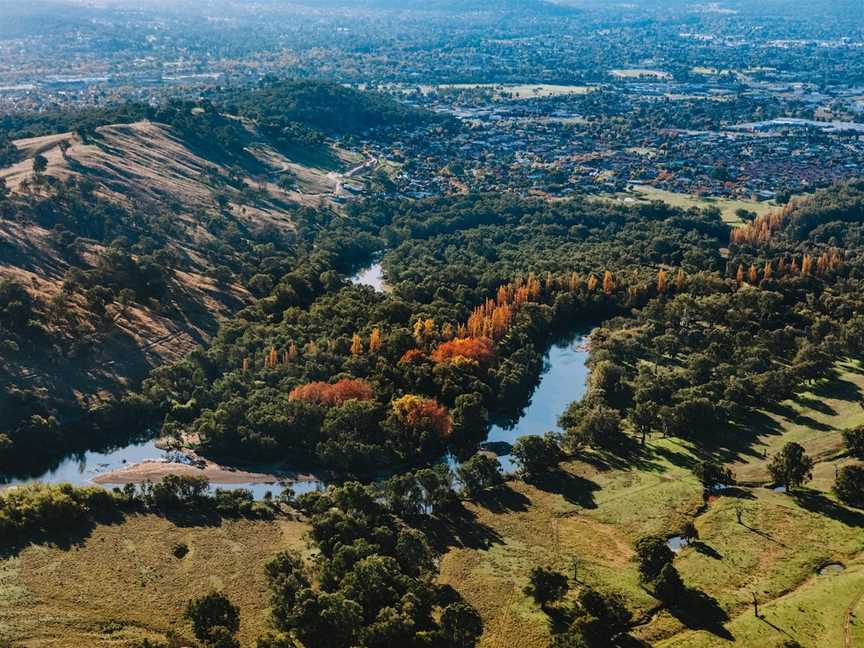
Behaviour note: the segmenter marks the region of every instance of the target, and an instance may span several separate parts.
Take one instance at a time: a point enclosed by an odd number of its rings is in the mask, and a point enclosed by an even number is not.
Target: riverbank
[[[104,485],[108,484],[117,485],[150,481],[158,481],[169,475],[177,475],[207,478],[211,483],[228,484],[274,484],[282,482],[287,478],[268,473],[248,471],[218,464],[208,460],[191,464],[154,459],[144,461],[97,475],[92,479],[93,483]],[[306,479],[313,479],[310,475]]]

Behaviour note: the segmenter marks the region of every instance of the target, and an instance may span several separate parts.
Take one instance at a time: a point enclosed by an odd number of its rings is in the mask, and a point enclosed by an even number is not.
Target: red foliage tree
[[[317,403],[328,406],[339,405],[349,400],[373,400],[374,393],[370,385],[361,379],[342,379],[335,383],[317,382],[312,382],[297,387],[290,392],[289,399]]]
[[[448,361],[458,357],[462,357],[481,362],[486,362],[490,360],[494,357],[493,341],[487,337],[469,337],[467,338],[459,338],[440,344],[431,354],[432,359],[437,363]]]

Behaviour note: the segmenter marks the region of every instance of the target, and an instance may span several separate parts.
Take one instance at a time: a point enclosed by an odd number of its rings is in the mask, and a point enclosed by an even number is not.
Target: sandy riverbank
[[[272,473],[248,471],[224,466],[211,461],[205,461],[203,467],[199,467],[182,463],[153,460],[135,464],[97,475],[92,481],[99,484],[115,484],[142,483],[148,481],[156,482],[169,475],[178,475],[204,477],[214,484],[273,484],[285,481],[305,481],[315,479],[309,475],[277,475]]]

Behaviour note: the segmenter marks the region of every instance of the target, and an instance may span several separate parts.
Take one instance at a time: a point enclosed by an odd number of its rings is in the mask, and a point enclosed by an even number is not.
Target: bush
[[[833,489],[837,497],[847,505],[864,508],[864,466],[856,465],[843,467],[839,472]]]
[[[238,632],[240,624],[239,609],[223,594],[219,592],[213,592],[189,602],[184,613],[184,617],[192,622],[194,634],[200,641],[211,644],[217,641],[221,642],[218,646],[228,648],[231,644],[225,644],[226,636],[231,637]]]
[[[496,458],[480,453],[475,455],[459,466],[457,474],[464,487],[465,493],[470,497],[475,497],[484,490],[501,484],[503,480],[500,470],[500,465]]]
[[[845,444],[850,455],[856,458],[864,460],[864,425],[853,429],[844,430],[843,435]]]
[[[561,599],[568,590],[569,586],[566,576],[549,568],[536,567],[531,570],[529,577],[529,583],[524,590],[527,595],[531,596],[540,607],[544,609],[549,603]]]
[[[637,540],[635,547],[641,580],[645,582],[651,581],[658,577],[665,566],[672,563],[674,558],[674,554],[668,546],[663,538],[659,536],[646,536]]]

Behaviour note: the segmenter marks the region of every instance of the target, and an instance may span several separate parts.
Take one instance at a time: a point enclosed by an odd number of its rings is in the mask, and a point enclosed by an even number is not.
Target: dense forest
[[[353,226],[389,247],[384,262],[392,290],[383,294],[341,283],[337,276],[286,277],[269,296],[225,326],[209,350],[180,365],[157,372],[145,385],[146,399],[167,413],[164,431],[198,441],[200,450],[224,456],[285,457],[357,474],[397,463],[413,466],[433,459],[448,449],[466,457],[484,439],[490,421],[517,415],[507,405],[524,401],[536,381],[544,348],[554,332],[608,321],[593,336],[590,394],[563,414],[564,446],[575,452],[583,443],[615,445],[625,429],[711,439],[714,431],[749,418],[759,403],[780,401],[828,370],[835,359],[858,350],[862,324],[856,242],[861,221],[859,189],[854,185],[823,193],[793,210],[782,239],[765,250],[735,244],[728,260],[719,253],[730,232],[714,213],[682,212],[658,204],[630,209],[576,201],[551,206],[544,202],[477,196],[391,207],[373,203],[354,210]],[[839,220],[852,221],[843,240],[823,235]],[[796,233],[805,221],[809,230],[802,242]]]

